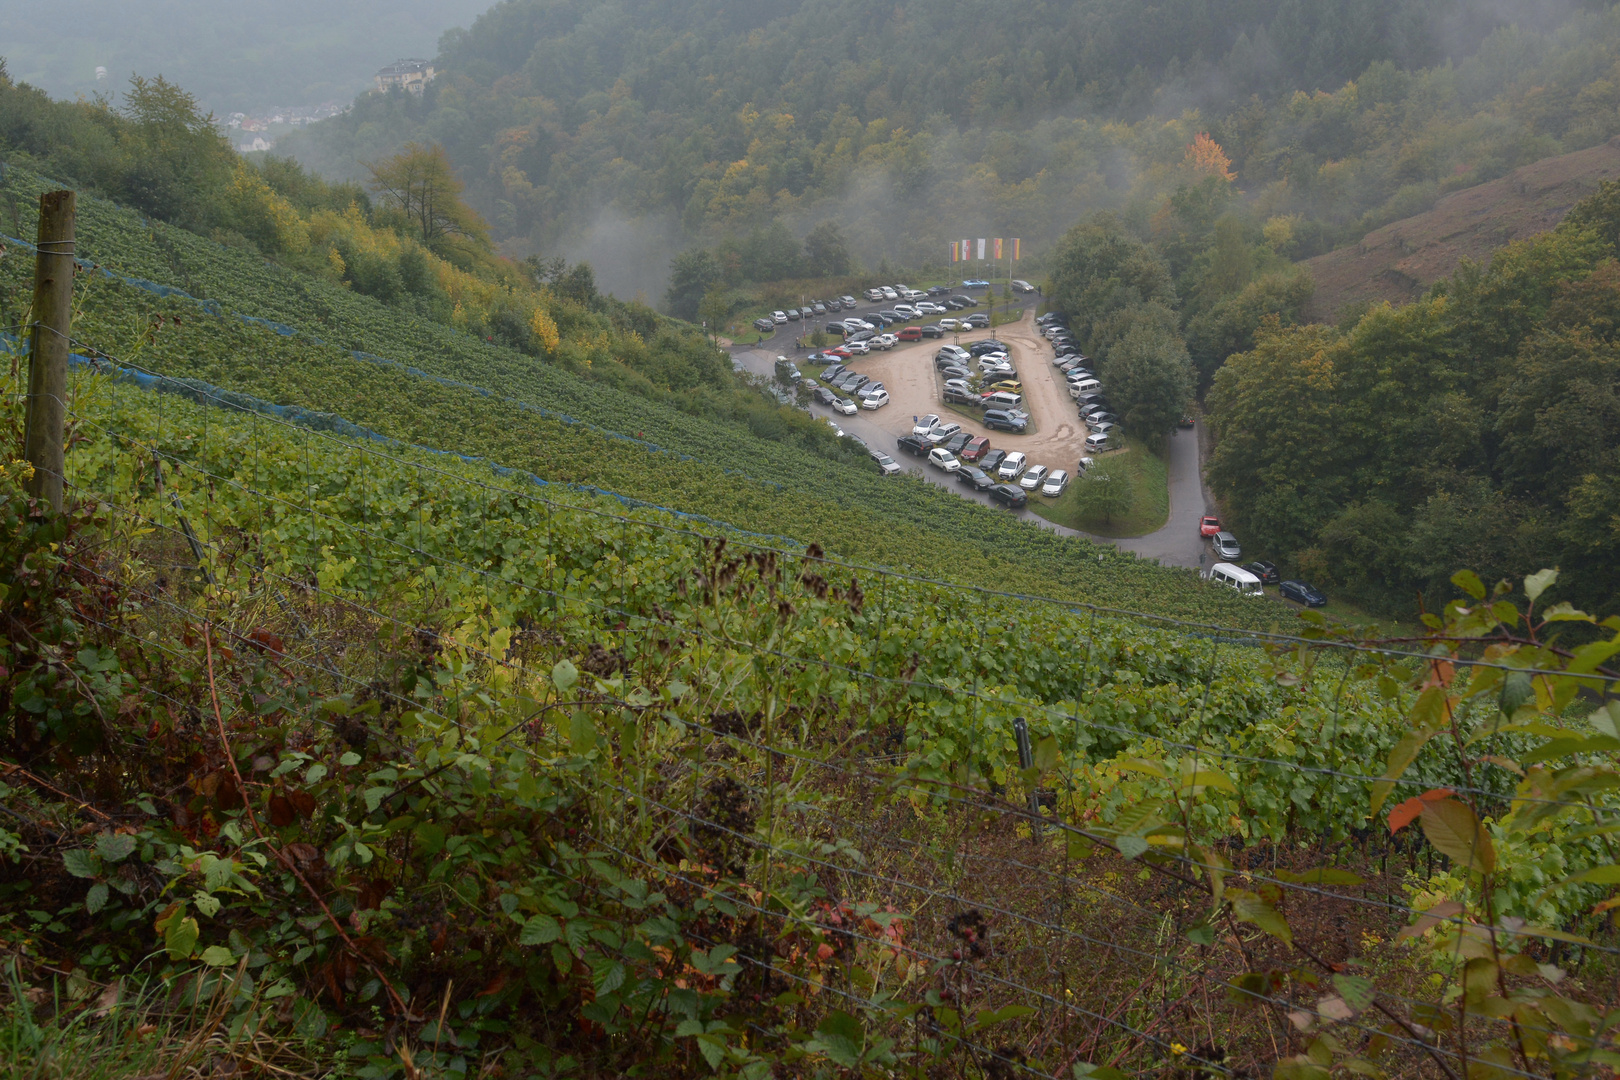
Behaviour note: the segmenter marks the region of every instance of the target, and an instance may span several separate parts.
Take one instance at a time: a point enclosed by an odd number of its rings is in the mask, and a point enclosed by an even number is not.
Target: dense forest
[[[1112,208],[1145,220],[1173,189],[1163,178],[1200,130],[1224,146],[1243,190],[1271,217],[1297,218],[1288,254],[1310,255],[1380,223],[1426,208],[1437,196],[1555,152],[1595,144],[1620,131],[1615,105],[1620,23],[1607,6],[1536,5],[1505,13],[1497,5],[1460,2],[1342,4],[1323,0],[1192,0],[1146,7],[1117,1],[999,6],[963,1],[916,8],[832,0],[797,4],[510,1],[444,41],[441,75],[425,98],[364,96],[350,113],[285,142],[284,149],[329,175],[361,178],[365,162],[413,140],[442,143],[498,238],[516,253],[590,250],[605,279],[619,281],[606,256],[664,268],[675,250],[786,220],[800,236],[822,220],[839,221],[858,260],[913,265],[944,259],[947,241],[963,235],[1023,236],[1037,254],[1088,210]],[[625,274],[653,296],[656,283]]]

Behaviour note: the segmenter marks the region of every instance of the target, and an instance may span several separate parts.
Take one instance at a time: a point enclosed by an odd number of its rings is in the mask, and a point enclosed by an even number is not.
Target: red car
[[[842,346],[838,346],[833,348],[826,350],[826,355],[843,359],[852,359],[854,354]]]
[[[899,341],[920,341],[923,337],[923,333],[920,327],[913,326],[901,329],[896,336]]]
[[[961,460],[969,462],[978,462],[990,449],[989,438],[980,436],[972,439],[965,445],[959,456]]]
[[[1199,532],[1202,537],[1212,537],[1222,530],[1222,526],[1218,517],[1212,516],[1202,516],[1200,523]]]

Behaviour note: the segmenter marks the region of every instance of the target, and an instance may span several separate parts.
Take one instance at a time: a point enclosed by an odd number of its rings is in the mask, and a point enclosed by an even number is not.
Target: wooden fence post
[[[40,196],[40,216],[31,327],[31,352],[23,456],[35,469],[26,487],[30,494],[49,502],[54,512],[62,511],[65,470],[64,438],[74,262],[74,229],[76,197],[73,191],[55,191]]]

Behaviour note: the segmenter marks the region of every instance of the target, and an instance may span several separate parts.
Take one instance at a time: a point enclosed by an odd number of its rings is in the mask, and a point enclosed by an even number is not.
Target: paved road
[[[1033,525],[1061,535],[1083,537],[1101,543],[1113,544],[1169,566],[1200,567],[1206,544],[1198,534],[1198,520],[1211,505],[1201,479],[1198,429],[1179,430],[1172,440],[1168,477],[1170,512],[1166,526],[1146,536],[1121,540],[1099,537],[1059,525],[1027,511],[1006,511],[991,504],[987,496],[964,487],[953,478],[893,449],[894,435],[862,414],[841,417],[825,406],[811,405],[811,414],[835,421],[842,430],[863,440],[869,446],[891,454],[909,474],[1004,513],[1010,512]],[[773,379],[776,355],[802,356],[805,352],[793,348],[793,334],[784,331],[758,345],[732,347],[734,366]],[[876,310],[884,305],[862,305]]]

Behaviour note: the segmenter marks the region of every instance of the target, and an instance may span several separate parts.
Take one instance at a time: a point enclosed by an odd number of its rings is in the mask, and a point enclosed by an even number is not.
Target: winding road
[[[1171,441],[1168,469],[1169,518],[1162,528],[1144,536],[1124,539],[1105,538],[1067,528],[1025,510],[1012,512],[1035,526],[1063,535],[1082,537],[1098,543],[1111,544],[1167,566],[1199,568],[1206,561],[1206,543],[1198,533],[1199,517],[1212,512],[1213,503],[1202,481],[1200,455],[1201,429],[1178,429]],[[993,506],[986,495],[966,489],[951,476],[924,466],[920,461],[894,452],[894,434],[865,413],[841,417],[825,406],[811,405],[810,413],[830,420],[871,447],[891,454],[909,473],[964,498]],[[734,367],[772,380],[776,356],[802,357],[805,352],[793,348],[791,336],[783,331],[780,342],[771,338],[755,346],[735,346],[730,349]]]

